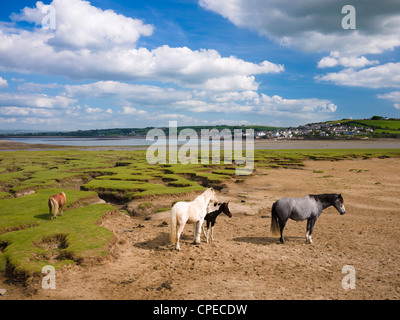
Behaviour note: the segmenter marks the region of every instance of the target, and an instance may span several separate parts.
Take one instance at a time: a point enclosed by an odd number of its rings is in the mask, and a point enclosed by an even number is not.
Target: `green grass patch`
[[[54,266],[56,269],[61,267],[66,264],[75,263],[79,263],[86,259],[101,257],[108,254],[107,245],[113,236],[112,232],[96,224],[104,214],[115,209],[111,205],[100,204],[79,208],[68,211],[61,216],[54,220],[44,220],[39,224],[33,227],[0,235],[0,243],[3,243],[3,252],[0,256],[0,266],[6,267],[13,272],[14,277],[24,280],[33,275],[41,272],[42,267],[49,264]]]

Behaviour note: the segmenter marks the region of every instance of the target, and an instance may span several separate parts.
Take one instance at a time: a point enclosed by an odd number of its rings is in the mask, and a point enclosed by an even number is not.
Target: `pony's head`
[[[218,199],[215,191],[213,188],[208,188],[205,193],[207,193],[207,194],[210,198],[210,202],[218,203]]]
[[[232,217],[232,213],[230,211],[228,206],[229,202],[225,202],[227,203],[222,203],[220,207],[220,210],[224,213],[229,217],[231,218]]]
[[[334,204],[333,202],[333,204],[336,209],[341,215],[345,214],[346,210],[345,209],[344,202],[343,198],[341,194],[335,194]]]

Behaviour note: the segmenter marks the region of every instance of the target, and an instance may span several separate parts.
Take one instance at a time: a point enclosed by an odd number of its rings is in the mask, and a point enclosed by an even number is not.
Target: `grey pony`
[[[272,234],[278,236],[280,231],[280,242],[284,244],[283,234],[283,230],[289,218],[296,221],[300,221],[307,220],[306,238],[306,242],[312,243],[311,235],[312,235],[314,225],[317,219],[321,214],[323,210],[333,205],[342,216],[346,212],[343,203],[343,197],[339,194],[331,193],[333,194],[327,194],[309,195],[299,198],[284,197],[278,200],[273,204],[271,214],[271,230]]]

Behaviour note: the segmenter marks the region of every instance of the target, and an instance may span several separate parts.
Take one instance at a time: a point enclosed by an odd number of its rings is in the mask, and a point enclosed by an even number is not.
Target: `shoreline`
[[[261,150],[298,149],[400,149],[400,139],[384,139],[352,140],[276,140],[254,141],[254,150]],[[146,145],[142,145],[94,146],[72,146],[48,144],[35,144],[10,141],[0,139],[0,151],[24,151],[47,150],[52,150],[59,149],[66,150],[75,149],[91,151],[110,150],[130,150],[134,151],[139,150],[145,150],[152,144]]]

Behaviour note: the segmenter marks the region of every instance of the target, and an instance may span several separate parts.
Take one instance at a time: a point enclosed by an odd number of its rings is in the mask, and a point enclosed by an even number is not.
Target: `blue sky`
[[[170,120],[178,121],[178,125],[254,124],[280,126],[293,126],[313,122],[347,118],[368,118],[374,115],[400,117],[400,4],[398,0],[367,1],[327,0],[304,0],[295,2],[288,0],[147,0],[123,1],[101,0],[92,1],[72,0],[59,0],[39,2],[18,0],[0,3],[0,130],[67,130],[126,127],[167,126]],[[341,12],[344,5],[354,5],[356,29],[343,29],[342,20],[347,14]],[[54,19],[55,29],[43,28],[44,17]]]

